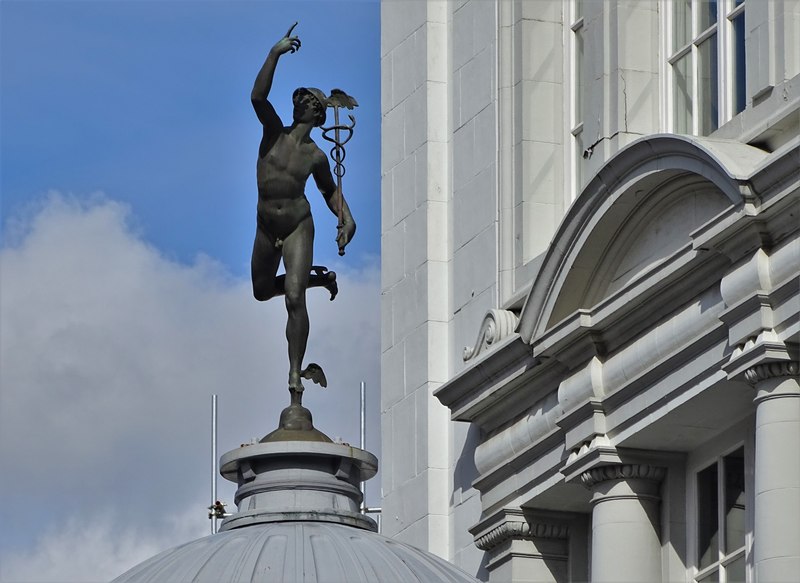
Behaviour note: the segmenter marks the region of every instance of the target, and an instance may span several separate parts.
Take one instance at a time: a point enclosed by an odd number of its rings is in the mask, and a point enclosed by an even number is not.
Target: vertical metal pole
[[[217,498],[217,394],[212,394],[212,420],[211,453],[211,507],[215,505]],[[217,518],[215,514],[211,521],[211,535],[216,534],[217,530]]]
[[[365,451],[366,448],[366,405],[365,382],[361,380],[360,387],[360,448]],[[363,497],[362,504],[362,511],[367,508],[366,499],[365,481],[361,481],[361,489]]]

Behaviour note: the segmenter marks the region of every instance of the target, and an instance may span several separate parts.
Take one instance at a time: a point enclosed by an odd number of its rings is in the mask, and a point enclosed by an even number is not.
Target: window
[[[708,135],[744,109],[746,104],[745,67],[745,0],[673,0],[669,13],[671,20],[671,32],[669,57],[672,79],[672,129],[678,133]]]
[[[570,118],[571,148],[572,200],[576,197],[583,185],[583,170],[582,172],[584,147],[583,140],[583,114],[585,110],[584,67],[584,31],[583,0],[571,0],[570,5],[570,47],[571,97]]]
[[[696,555],[694,580],[698,583],[745,583],[745,568],[746,502],[744,460],[744,447],[720,458],[696,474]]]

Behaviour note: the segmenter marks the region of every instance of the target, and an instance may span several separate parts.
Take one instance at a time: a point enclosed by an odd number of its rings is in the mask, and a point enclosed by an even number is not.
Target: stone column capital
[[[754,386],[762,381],[775,378],[798,376],[800,367],[796,361],[773,361],[755,365],[747,369],[744,373],[744,377],[747,382]]]
[[[505,522],[485,534],[480,536],[475,539],[475,543],[478,548],[482,550],[487,551],[509,540],[529,540],[535,538],[542,538],[565,539],[569,536],[569,527],[565,525],[535,523],[531,524],[527,522]]]
[[[629,480],[634,479],[660,482],[663,478],[665,474],[665,468],[647,464],[616,464],[600,466],[590,469],[582,473],[579,479],[584,486],[591,489],[596,485],[605,482],[615,480]]]
[[[510,540],[555,539],[567,539],[569,535],[569,525],[565,522],[552,521],[545,518],[527,516],[522,510],[506,510],[502,514],[500,520],[492,520],[492,524],[486,524],[489,520],[470,529],[475,536],[474,540],[477,547],[482,550],[488,551]]]

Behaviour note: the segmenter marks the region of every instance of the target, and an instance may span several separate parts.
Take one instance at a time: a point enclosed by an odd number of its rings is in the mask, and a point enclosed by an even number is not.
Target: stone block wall
[[[575,184],[572,167],[579,163],[585,183],[622,148],[640,137],[668,131],[668,66],[664,53],[664,2],[630,0],[584,1],[583,140],[586,155],[575,161],[570,114],[575,80],[571,3],[560,0],[384,0],[381,5],[382,131],[382,476],[383,533],[435,552],[474,574],[484,573],[483,556],[466,530],[480,519],[481,502],[471,483],[475,479],[474,450],[479,440],[475,427],[450,421],[449,411],[432,396],[435,390],[474,363],[462,361],[463,348],[474,344],[486,311],[495,308],[519,310],[542,259],[581,185]],[[748,109],[723,125],[712,137],[749,141],[760,135],[766,148],[780,147],[782,136],[796,135],[798,122],[785,114],[800,101],[800,3],[787,0],[763,1],[747,0]]]

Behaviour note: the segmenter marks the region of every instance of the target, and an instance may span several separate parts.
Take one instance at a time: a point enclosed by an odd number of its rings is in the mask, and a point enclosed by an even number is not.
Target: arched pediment
[[[747,179],[768,153],[742,143],[668,134],[651,136],[636,141],[620,151],[605,164],[569,209],[546,253],[521,314],[518,330],[524,341],[530,342],[558,322],[579,310],[585,310],[647,273],[687,246],[691,247],[691,233],[723,212],[742,207],[750,195]]]

